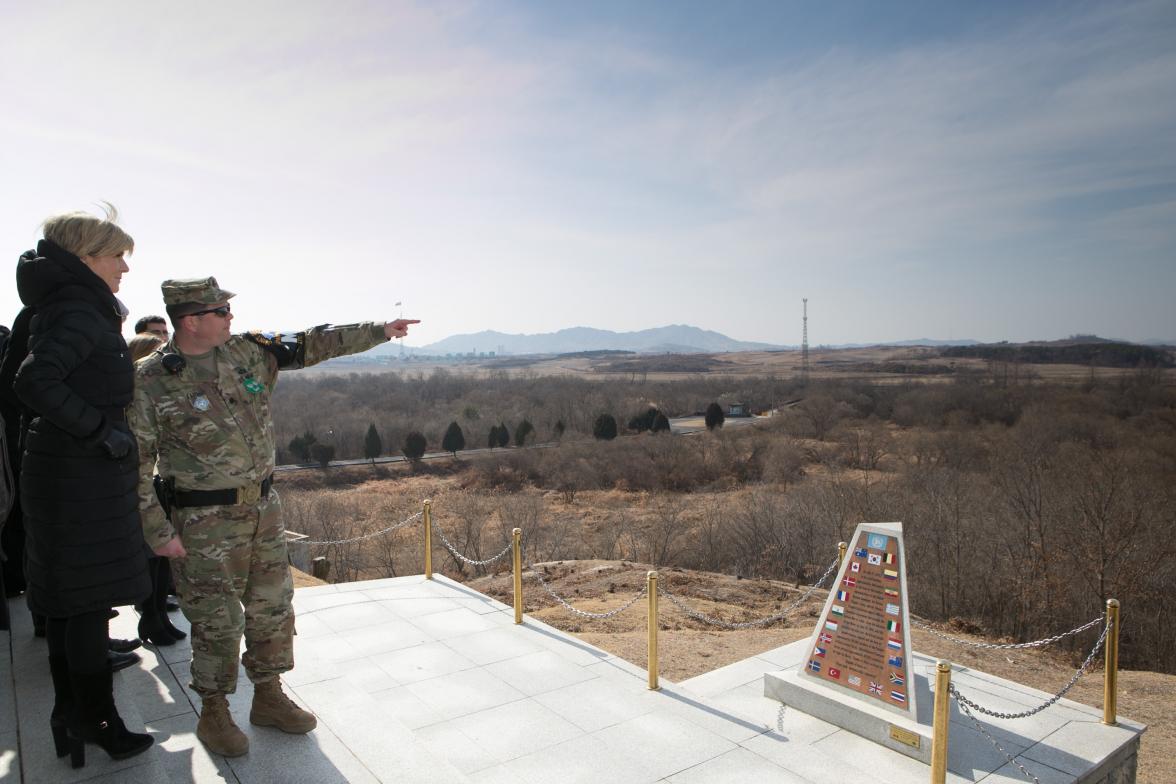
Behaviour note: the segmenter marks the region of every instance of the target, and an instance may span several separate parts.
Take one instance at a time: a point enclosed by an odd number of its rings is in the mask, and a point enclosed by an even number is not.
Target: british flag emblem
[[[868,688],[870,695],[877,695],[881,696],[883,692],[883,688],[881,684],[871,681]]]

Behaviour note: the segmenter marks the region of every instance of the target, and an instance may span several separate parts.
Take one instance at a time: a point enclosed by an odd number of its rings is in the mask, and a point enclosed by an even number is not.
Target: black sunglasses
[[[207,314],[215,314],[220,317],[223,318],[227,317],[231,311],[230,305],[227,304],[216,308],[198,311],[187,315],[195,316],[199,316]]]

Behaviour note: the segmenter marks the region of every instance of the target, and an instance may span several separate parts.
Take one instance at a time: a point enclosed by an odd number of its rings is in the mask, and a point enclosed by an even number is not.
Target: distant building
[[[745,404],[739,403],[730,403],[726,417],[751,417],[752,415]]]

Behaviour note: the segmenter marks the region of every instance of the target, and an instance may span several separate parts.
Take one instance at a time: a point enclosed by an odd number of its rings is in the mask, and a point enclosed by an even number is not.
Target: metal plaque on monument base
[[[878,523],[858,525],[807,648],[807,654],[799,667],[765,675],[765,696],[929,764],[931,751],[931,692],[927,677],[914,672],[910,642],[907,585],[901,523]]]

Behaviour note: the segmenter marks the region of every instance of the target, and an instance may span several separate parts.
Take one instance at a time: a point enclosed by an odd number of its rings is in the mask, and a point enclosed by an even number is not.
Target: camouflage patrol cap
[[[164,281],[161,285],[164,301],[169,316],[178,317],[194,313],[232,298],[235,294],[220,288],[215,277],[195,279],[171,279]]]

